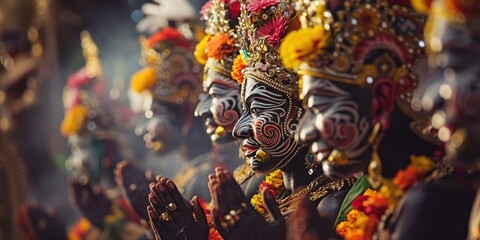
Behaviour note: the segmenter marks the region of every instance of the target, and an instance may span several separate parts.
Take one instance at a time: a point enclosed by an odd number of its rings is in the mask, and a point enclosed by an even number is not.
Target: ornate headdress
[[[238,44],[238,38],[233,28],[239,15],[240,9],[240,3],[236,0],[209,0],[202,9],[202,19],[204,19],[206,23],[205,33],[207,34],[197,45],[195,52],[195,56],[198,62],[205,65],[205,70],[211,69],[228,77],[231,77],[232,66],[240,48]]]
[[[201,76],[201,67],[194,59],[192,54],[193,42],[187,39],[179,32],[176,29],[167,27],[161,30],[148,39],[142,38],[140,39],[142,47],[142,57],[141,62],[145,67],[134,74],[131,79],[131,89],[137,93],[145,93],[150,94],[153,99],[157,99],[168,103],[177,104],[182,104],[188,102],[195,103],[198,101],[197,94],[200,90]]]
[[[248,2],[245,0],[241,0],[241,13],[237,30],[242,48],[241,52],[245,60],[245,68],[243,71],[244,78],[250,78],[270,86],[290,96],[297,96],[297,77],[295,73],[286,69],[283,65],[280,56],[278,48],[296,15],[293,1],[283,0],[253,0]]]
[[[304,74],[332,81],[355,85],[362,87],[370,87],[383,80],[388,79],[395,81],[396,91],[396,101],[401,110],[412,117],[417,116],[411,109],[410,104],[413,91],[417,85],[418,77],[413,71],[418,59],[423,55],[425,43],[422,39],[424,17],[407,7],[386,0],[368,1],[355,0],[343,1],[340,6],[334,6],[336,11],[329,11],[323,0],[311,1],[305,0],[298,3],[302,26],[301,30],[290,33],[282,43],[281,50],[282,59],[287,67],[298,69],[298,74]]]
[[[61,125],[61,131],[63,135],[68,136],[75,135],[82,131],[88,131],[94,133],[98,133],[111,126],[112,122],[111,116],[102,108],[98,98],[99,83],[96,78],[103,76],[102,68],[98,54],[98,48],[88,32],[85,31],[81,33],[81,43],[86,64],[85,66],[75,73],[69,76],[64,92],[64,102],[66,113]]]

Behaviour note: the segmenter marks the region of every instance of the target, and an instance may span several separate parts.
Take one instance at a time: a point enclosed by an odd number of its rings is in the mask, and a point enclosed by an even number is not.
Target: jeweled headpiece
[[[240,3],[236,0],[209,0],[202,9],[201,13],[206,25],[205,33],[207,34],[196,47],[195,56],[198,62],[205,65],[205,70],[211,69],[225,76],[229,77],[231,76],[232,66],[240,48],[238,42],[237,34],[234,30],[240,10]]]
[[[142,58],[141,63],[146,66],[134,74],[131,79],[131,89],[137,93],[149,93],[153,99],[157,99],[168,103],[177,104],[182,104],[187,102],[194,103],[198,101],[197,93],[200,91],[201,75],[201,66],[193,59],[192,50],[194,45],[193,41],[187,39],[179,32],[173,28],[164,28],[156,33],[149,39],[141,38],[142,52]]]
[[[418,77],[413,71],[417,62],[424,52],[425,43],[422,39],[424,17],[408,7],[397,4],[393,1],[382,0],[372,1],[352,0],[340,1],[339,6],[329,6],[336,9],[327,9],[326,1],[320,0],[303,0],[297,5],[302,25],[302,29],[289,34],[280,47],[283,61],[286,66],[297,70],[300,75],[304,74],[327,80],[365,87],[369,87],[386,80],[393,80],[396,91],[395,99],[401,110],[410,116],[416,116],[410,106],[413,91],[417,85]]]
[[[100,84],[97,78],[103,76],[102,67],[98,56],[99,54],[98,48],[88,32],[85,31],[81,33],[81,43],[84,57],[86,64],[81,69],[69,76],[64,92],[64,96],[65,116],[61,125],[61,131],[64,136],[71,136],[86,131],[94,133],[98,133],[110,127],[112,123],[111,117],[101,105],[98,97],[100,93],[99,90]]]
[[[245,68],[243,71],[244,78],[250,78],[270,86],[290,96],[297,96],[297,77],[295,73],[285,68],[282,63],[278,48],[283,39],[296,16],[293,2],[288,0],[253,0],[251,1],[241,0],[241,13],[237,30],[242,48],[241,52],[245,60]]]

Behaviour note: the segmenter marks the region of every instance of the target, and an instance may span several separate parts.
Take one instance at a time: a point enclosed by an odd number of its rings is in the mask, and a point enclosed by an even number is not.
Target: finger
[[[184,218],[188,216],[183,217],[178,210],[178,205],[184,205],[183,200],[182,198],[182,202],[180,202],[176,203],[170,195],[166,187],[163,183],[164,182],[160,182],[156,184],[156,187],[162,196],[163,199],[165,203],[165,210],[169,213],[171,217],[173,222],[178,226],[184,226],[187,222],[188,221]],[[191,218],[191,213],[190,216],[189,221]]]
[[[179,212],[184,216],[191,216],[191,212],[184,203],[184,200],[178,189],[175,184],[172,180],[169,180],[165,183],[167,183],[167,187],[171,197],[172,197],[174,203],[176,203]]]
[[[222,217],[218,211],[218,210],[214,208],[214,209],[211,210],[211,213],[213,217],[213,222],[215,229],[219,232],[221,236],[225,238],[228,234],[227,229],[224,228],[221,223],[222,223],[221,217]]]
[[[262,191],[262,195],[264,203],[266,209],[270,215],[271,219],[274,221],[280,221],[284,222],[283,217],[279,209],[278,208],[278,204],[273,196],[268,189],[263,189]]]
[[[149,198],[150,205],[153,209],[158,219],[162,219],[162,214],[167,213],[170,218],[172,217],[172,213],[171,215],[166,209],[164,203],[164,201],[160,199],[154,194],[150,193]],[[170,220],[163,220],[160,222],[162,225],[164,230],[167,234],[170,232],[176,233],[176,226],[173,224],[172,219],[168,219]]]
[[[192,199],[191,203],[192,205],[195,216],[195,219],[197,223],[204,225],[208,225],[205,212],[200,203],[199,200],[198,196],[195,195]]]
[[[149,219],[150,224],[156,240],[165,239],[167,239],[167,235],[166,234],[161,226],[161,223],[153,208],[151,206],[147,206],[147,211]]]

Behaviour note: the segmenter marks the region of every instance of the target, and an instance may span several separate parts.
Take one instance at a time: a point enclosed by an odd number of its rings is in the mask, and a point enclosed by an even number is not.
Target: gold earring
[[[372,157],[370,163],[368,167],[368,178],[371,185],[374,189],[378,189],[379,188],[381,184],[383,179],[382,176],[382,165],[381,160],[378,154],[378,146],[381,140],[380,132],[381,128],[381,124],[377,122],[374,126],[371,134],[368,140],[369,144],[373,145],[372,146]]]
[[[328,158],[328,161],[333,164],[336,165],[342,165],[347,163],[348,161],[348,159],[346,155],[342,152],[336,149],[334,149],[330,154]]]

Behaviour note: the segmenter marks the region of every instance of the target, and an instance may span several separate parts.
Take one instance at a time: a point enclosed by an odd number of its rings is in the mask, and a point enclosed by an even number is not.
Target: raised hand
[[[125,199],[127,199],[130,206],[143,220],[148,220],[147,206],[149,205],[148,196],[150,191],[149,188],[149,184],[155,182],[153,172],[149,171],[144,173],[139,169],[132,164],[127,161],[123,161],[118,163],[115,170],[116,180],[117,184],[123,195]]]
[[[212,211],[215,227],[224,239],[285,239],[285,224],[282,215],[278,209],[276,201],[268,190],[261,191],[265,206],[271,217],[272,221],[268,222],[254,209],[244,195],[240,187],[235,181],[231,173],[227,170],[218,167],[213,174],[209,176],[209,187],[213,202],[211,211]]]
[[[205,214],[197,196],[194,196],[190,203],[186,203],[173,181],[165,177],[159,176],[158,175],[156,184],[151,184],[150,189],[151,191],[148,197],[150,204],[147,209],[151,226],[156,237],[156,239],[170,240],[171,239],[186,239],[191,240],[200,239],[198,240],[208,239],[209,232],[209,228]]]
[[[23,239],[28,240],[41,240],[56,239],[60,240],[67,239],[66,228],[63,222],[58,218],[56,214],[53,210],[48,212],[41,208],[38,204],[34,203],[25,203],[20,206],[18,212],[17,221],[17,225],[20,230]]]
[[[106,197],[103,191],[98,187],[94,187],[89,183],[81,183],[79,180],[75,179],[70,181],[69,186],[72,197],[72,201],[77,205],[79,209],[82,213],[91,223],[97,227],[102,230],[104,229],[104,218],[112,213],[112,201]]]

